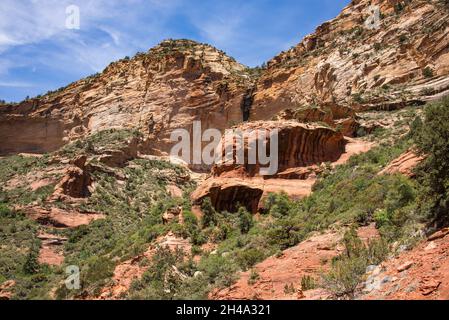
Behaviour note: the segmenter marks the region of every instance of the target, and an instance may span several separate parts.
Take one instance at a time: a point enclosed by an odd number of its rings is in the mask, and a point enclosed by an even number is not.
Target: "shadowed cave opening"
[[[261,199],[263,194],[263,190],[243,185],[231,185],[233,186],[225,187],[219,186],[211,188],[208,196],[211,200],[211,202],[215,209],[220,212],[225,211],[232,213],[237,212],[240,207],[245,207],[249,212],[254,214],[258,212],[259,203]]]

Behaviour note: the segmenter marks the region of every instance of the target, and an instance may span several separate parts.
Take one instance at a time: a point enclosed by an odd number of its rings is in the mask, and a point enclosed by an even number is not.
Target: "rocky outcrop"
[[[414,249],[400,253],[394,258],[386,261],[367,274],[367,280],[363,285],[363,293],[357,298],[363,300],[445,300],[449,299],[449,263],[448,255],[449,249],[449,229],[443,229],[430,237],[426,240],[420,242]]]
[[[102,154],[98,157],[98,161],[109,167],[121,168],[125,166],[128,161],[138,158],[138,150],[141,145],[142,141],[137,138],[133,138],[129,141],[127,141],[126,145],[110,150],[112,149],[101,150],[97,152]]]
[[[58,266],[62,265],[64,261],[63,248],[64,243],[68,240],[67,238],[50,234],[44,233],[40,233],[38,236],[39,240],[41,240],[41,245],[38,260],[40,264],[46,264],[54,266]]]
[[[269,133],[273,133],[276,129],[278,133],[278,152],[277,156],[278,168],[278,173],[292,168],[305,167],[326,162],[331,162],[335,161],[344,153],[346,142],[342,134],[332,129],[322,126],[302,124],[292,121],[266,121],[262,122],[254,122],[246,123],[234,128],[238,131],[243,132],[244,136],[249,133],[259,130],[268,132],[265,137],[267,146],[271,144]],[[251,143],[251,141],[261,137],[248,134],[243,143],[234,140],[228,141],[224,138],[222,142],[223,154],[223,161],[216,164],[212,170],[213,176],[221,176],[226,173],[233,172],[239,175],[244,174],[248,176],[258,176],[262,167],[258,158],[255,165],[248,162],[248,156],[251,152],[250,147],[256,145]],[[238,152],[243,148],[245,157],[245,164],[243,165],[237,163]],[[233,151],[232,159],[225,151],[230,149],[234,150]]]
[[[13,280],[9,280],[0,285],[0,301],[3,300],[9,300],[12,298],[13,294],[13,290],[16,285],[16,282]]]
[[[244,66],[213,47],[186,40],[164,41],[146,53],[137,54],[133,59],[125,59],[111,64],[102,73],[79,81],[57,91],[13,105],[0,106],[0,154],[24,152],[42,153],[56,150],[66,143],[106,129],[117,128],[138,128],[145,136],[149,143],[149,150],[156,154],[167,152],[171,146],[170,135],[173,130],[180,128],[190,129],[192,121],[201,119],[204,130],[211,128],[223,129],[228,128],[230,123],[241,122],[243,118],[241,104],[251,80]]]
[[[263,187],[241,181],[232,180],[215,180],[209,181],[199,187],[192,195],[194,205],[200,205],[205,198],[210,198],[212,204],[217,211],[237,212],[240,206],[245,207],[250,212],[257,213],[260,201],[264,192]]]
[[[361,140],[346,138],[339,132],[322,126],[301,124],[293,121],[274,121],[270,122],[261,122],[247,123],[237,127],[243,132],[262,128],[269,131],[275,128],[279,129],[279,152],[278,156],[279,166],[278,172],[271,176],[259,176],[260,165],[240,165],[235,163],[236,150],[236,142],[232,139],[234,156],[232,161],[219,163],[213,167],[211,177],[199,185],[197,189],[191,196],[193,203],[199,207],[205,198],[210,198],[215,208],[220,211],[235,212],[239,206],[243,206],[253,213],[263,209],[263,200],[271,193],[277,193],[284,192],[293,199],[300,199],[310,195],[318,174],[322,171],[321,163],[328,162],[334,165],[343,164],[353,155],[369,151],[375,144]],[[248,154],[248,143],[244,143],[245,154]],[[224,138],[222,146],[227,144]]]
[[[73,161],[73,165],[65,169],[64,175],[62,179],[56,187],[54,192],[51,198],[52,201],[58,200],[62,200],[67,197],[76,198],[84,198],[89,197],[91,193],[89,189],[91,187],[92,181],[91,175],[86,167],[87,156],[80,156]]]
[[[343,119],[336,122],[336,125],[339,130],[344,136],[351,137],[355,137],[358,135],[358,131],[361,127],[360,123],[355,119],[353,118],[346,118],[348,119]]]
[[[323,127],[314,127],[299,125],[291,123],[270,124],[279,128],[279,170],[282,171],[290,168],[299,167],[303,167],[324,162],[332,162],[337,160],[345,150],[345,140],[342,134],[331,129]]]
[[[399,173],[405,175],[409,177],[415,177],[414,169],[424,160],[425,156],[419,156],[414,150],[410,150],[391,162],[386,168],[379,173],[380,175],[385,174],[392,174]]]
[[[25,215],[34,220],[45,226],[48,226],[60,229],[71,228],[75,228],[83,225],[87,225],[96,220],[105,218],[105,214],[93,213],[87,213],[81,212],[74,210],[65,210],[57,208],[46,209],[41,207],[29,206],[27,207],[17,207],[16,210],[20,211],[25,213]]]
[[[223,162],[216,164],[212,170],[212,177],[199,186],[191,197],[195,205],[199,205],[206,198],[210,198],[213,206],[219,211],[236,212],[240,206],[244,206],[249,211],[255,213],[259,210],[261,197],[271,192],[282,191],[289,193],[294,197],[300,197],[308,195],[314,180],[308,178],[318,172],[319,168],[314,165],[338,160],[345,151],[346,141],[341,133],[326,127],[306,125],[291,121],[274,121],[270,122],[253,122],[244,124],[234,128],[243,133],[244,139],[239,141],[235,139],[223,138],[221,146],[223,151],[232,150],[232,155],[225,158],[226,152],[223,153]],[[262,136],[253,136],[247,133],[262,129],[272,133],[274,129],[278,129],[278,157],[271,160],[278,162],[278,172],[269,177],[260,177],[260,170],[263,166],[259,162],[252,164],[248,161],[249,149],[254,146],[250,141]],[[245,164],[240,164],[236,162],[240,148],[244,148]],[[301,182],[285,180],[299,178],[304,180],[304,189],[300,188]],[[268,146],[274,142],[270,140],[270,135],[266,134],[265,138]],[[282,178],[278,182],[276,178]]]
[[[332,113],[319,107],[304,107],[306,108],[291,109],[287,109],[281,112],[275,116],[276,120],[295,120],[301,123],[316,122],[320,122],[325,123],[329,125],[334,125],[334,118]]]
[[[251,111],[251,120],[267,120],[286,109],[295,109],[299,106],[316,105],[334,105],[349,106],[357,110],[376,109],[390,110],[389,105],[393,104],[401,107],[441,96],[441,92],[449,92],[449,42],[448,31],[449,11],[444,1],[416,0],[412,1],[358,0],[350,3],[336,18],[321,25],[314,34],[308,36],[298,45],[272,59],[268,64],[268,68],[259,79]],[[370,5],[379,5],[381,17],[379,29],[370,29],[365,24],[371,14]],[[402,6],[396,6],[400,1]]]
[[[222,210],[230,212],[235,212],[240,207],[245,207],[249,212],[256,213],[263,210],[264,199],[271,193],[279,193],[284,192],[292,199],[301,199],[308,196],[312,193],[312,188],[316,181],[316,175],[312,173],[305,179],[297,180],[288,178],[281,176],[276,178],[266,179],[259,177],[242,178],[236,177],[217,177],[211,178],[200,184],[196,190],[191,195],[192,202],[196,205],[194,209],[195,214],[200,218],[202,214],[200,205],[205,198],[211,198],[213,204],[217,210]]]
[[[163,224],[168,224],[174,222],[172,221],[177,221],[178,223],[182,225],[184,224],[184,220],[183,209],[182,207],[176,207],[168,210],[162,215]]]

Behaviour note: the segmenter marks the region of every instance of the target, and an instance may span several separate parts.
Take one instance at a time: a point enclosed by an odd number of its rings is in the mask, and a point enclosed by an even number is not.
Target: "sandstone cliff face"
[[[42,153],[55,150],[70,141],[108,128],[137,128],[147,137],[146,151],[157,155],[166,154],[172,146],[169,137],[173,129],[183,128],[191,130],[192,120],[202,120],[203,130],[210,128],[225,129],[246,120],[292,119],[301,122],[324,122],[336,127],[343,119],[344,134],[355,135],[354,110],[379,109],[391,109],[440,97],[449,91],[449,9],[445,1],[354,0],[334,19],[325,23],[294,48],[275,57],[258,76],[217,49],[187,40],[165,41],[147,53],[113,63],[100,74],[74,83],[58,91],[14,105],[0,106],[0,154],[24,152]],[[366,27],[365,22],[371,14],[369,9],[371,4],[379,6],[381,11],[380,28],[373,30]]]
[[[449,89],[449,9],[446,2],[437,0],[431,1],[418,0],[410,1],[386,0],[354,0],[338,17],[320,26],[314,34],[308,36],[298,45],[276,57],[268,63],[268,68],[257,82],[257,89],[251,111],[251,120],[266,120],[288,108],[294,110],[304,106],[328,104],[338,106],[349,106],[359,110],[374,108],[394,108],[438,97]],[[381,13],[380,28],[372,30],[365,27],[364,23],[370,15],[370,4],[379,6]]]
[[[200,205],[205,198],[210,198],[213,206],[220,211],[236,212],[240,205],[246,207],[249,212],[256,213],[260,207],[262,198],[270,193],[286,192],[289,196],[300,198],[310,194],[312,185],[315,181],[313,177],[319,170],[318,165],[324,162],[333,162],[338,160],[345,151],[346,140],[341,133],[326,127],[300,124],[293,121],[267,121],[246,123],[237,127],[242,132],[250,132],[257,129],[264,129],[268,132],[278,129],[278,150],[277,159],[270,158],[278,163],[278,172],[270,176],[261,177],[260,169],[265,167],[258,160],[256,164],[248,164],[248,157],[250,146],[249,140],[245,140],[243,147],[237,144],[235,140],[228,141],[223,139],[222,144],[225,151],[229,142],[234,147],[229,149],[234,151],[229,160],[216,164],[212,170],[212,176],[202,184],[198,188],[191,196],[194,204]],[[236,150],[242,148],[245,152],[245,164],[236,164],[237,155]],[[267,134],[267,145],[273,143]]]
[[[192,121],[201,119],[204,130],[210,127],[221,129],[229,127],[230,123],[241,122],[243,118],[241,105],[250,81],[244,67],[213,47],[186,40],[165,41],[145,54],[139,54],[132,58],[113,63],[100,74],[74,83],[56,92],[15,105],[0,106],[0,154],[27,152],[43,153],[55,150],[68,142],[102,130],[113,128],[136,128],[145,134],[148,140],[148,145],[155,154],[168,151],[171,144],[169,140],[171,131],[178,128],[190,129]]]
[[[269,147],[271,143],[268,133],[276,129],[278,133],[278,151],[277,155],[278,169],[278,173],[292,168],[305,167],[325,162],[332,162],[337,160],[345,150],[345,140],[343,134],[327,127],[314,125],[301,124],[294,121],[266,121],[262,122],[251,122],[235,127],[239,132],[247,133],[262,129],[267,132],[266,141],[268,148],[267,152],[269,153]],[[257,164],[248,164],[248,156],[252,145],[248,139],[245,139],[243,146],[235,141],[222,141],[223,150],[233,149],[232,159],[216,164],[212,170],[213,176],[219,176],[225,173],[233,172],[239,175],[243,174],[252,177],[259,175],[260,169],[264,167],[257,160]],[[238,149],[243,149],[245,156],[245,165],[240,165],[236,163]],[[233,145],[230,149],[229,144]]]

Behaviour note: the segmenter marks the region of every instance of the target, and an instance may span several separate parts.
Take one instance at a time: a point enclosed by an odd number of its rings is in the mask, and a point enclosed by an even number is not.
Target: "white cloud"
[[[6,82],[0,81],[0,87],[4,87],[19,88],[27,88],[34,87],[35,85],[31,83],[17,81],[11,82]]]
[[[8,39],[0,42],[4,50],[12,46],[33,43],[46,39],[65,29],[65,1],[24,1],[2,0],[0,4],[0,33],[3,39]]]
[[[99,29],[103,31],[109,35],[109,36],[113,41],[116,46],[119,46],[120,44],[120,40],[122,36],[121,32],[115,30],[111,28],[104,26],[100,26]]]

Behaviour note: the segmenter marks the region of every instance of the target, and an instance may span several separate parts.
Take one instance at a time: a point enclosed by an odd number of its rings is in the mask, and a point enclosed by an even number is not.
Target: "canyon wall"
[[[324,122],[336,128],[339,121],[345,134],[353,136],[358,124],[354,123],[355,111],[374,109],[394,109],[436,99],[449,92],[449,9],[446,1],[438,0],[401,1],[397,0],[354,0],[334,19],[324,23],[297,45],[269,61],[266,69],[251,70],[213,47],[187,40],[169,40],[144,53],[112,63],[101,73],[71,84],[54,92],[13,105],[0,105],[0,154],[23,152],[43,153],[55,150],[67,143],[105,129],[116,128],[136,128],[146,135],[146,152],[158,155],[167,154],[171,147],[170,134],[174,129],[191,129],[192,121],[200,119],[204,130],[211,128],[223,130],[243,121],[272,120],[295,120],[301,122]],[[371,5],[380,7],[379,28],[373,30],[364,23],[372,16]]]
[[[182,128],[190,130],[193,120],[200,120],[204,129],[215,128],[222,130],[229,127],[234,123],[243,121],[242,103],[251,81],[245,67],[213,47],[186,40],[164,41],[147,53],[113,63],[100,74],[81,80],[57,91],[13,105],[0,105],[0,135],[1,139],[0,154],[23,152],[33,152],[40,153],[57,150],[63,144],[96,132],[113,128],[134,128],[140,130],[147,138],[149,150],[156,154],[167,152],[171,147],[170,134],[175,129]]]
[[[260,164],[258,158],[255,164],[250,164],[247,157],[250,153],[251,139],[244,140],[243,147],[245,158],[245,164],[236,163],[237,155],[236,150],[240,149],[236,140],[223,138],[222,145],[223,150],[232,150],[233,154],[226,160],[217,164],[213,167],[211,177],[202,183],[191,196],[193,204],[200,206],[205,198],[210,198],[212,204],[216,210],[221,211],[235,212],[243,205],[249,212],[256,213],[261,208],[263,199],[270,193],[287,192],[290,196],[300,198],[308,195],[315,180],[311,178],[320,170],[319,165],[325,162],[333,162],[338,160],[345,151],[346,141],[342,133],[326,127],[308,125],[290,121],[249,122],[234,128],[244,132],[250,132],[261,128],[272,133],[274,129],[278,129],[278,145],[276,158],[271,157],[271,161],[278,161],[278,171],[269,176],[261,176],[260,169],[268,166]],[[268,133],[265,138],[268,152],[273,141]]]
[[[295,109],[313,105],[349,106],[356,110],[396,108],[412,104],[417,104],[436,98],[449,91],[449,10],[447,2],[438,0],[429,1],[421,0],[406,1],[392,0],[353,0],[336,18],[323,24],[317,28],[316,32],[304,38],[302,42],[277,56],[268,62],[268,67],[257,82],[257,89],[251,111],[251,120],[267,120],[287,108]],[[380,27],[372,30],[364,25],[371,15],[371,5],[380,6]]]

